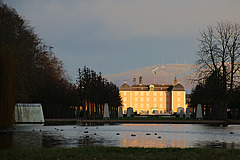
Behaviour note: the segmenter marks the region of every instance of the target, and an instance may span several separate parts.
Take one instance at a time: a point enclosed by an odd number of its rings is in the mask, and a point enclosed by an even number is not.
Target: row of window
[[[151,93],[147,91],[147,92],[138,92],[136,91],[132,93],[136,96],[140,95],[143,96],[144,96],[144,93],[146,93],[146,96],[149,96],[150,94]],[[153,92],[154,97],[155,96],[159,95],[159,94],[156,93],[160,93],[160,95],[161,96],[163,96],[163,92]],[[127,94],[127,92],[123,92],[124,96],[128,95]],[[138,95],[138,93],[139,93],[139,94]]]
[[[149,96],[150,92],[146,91],[147,92],[138,92],[136,91],[132,93],[136,96],[140,95],[143,96],[144,96],[144,93],[146,93],[146,96]],[[154,97],[155,96],[159,95],[157,94],[160,93],[160,96],[163,96],[163,92],[157,92],[153,92]],[[177,92],[177,96],[180,96],[181,92]],[[127,94],[127,92],[123,92],[123,95],[126,96]],[[169,96],[169,94],[167,91],[167,96]],[[138,95],[138,93],[139,93],[139,94]]]
[[[137,102],[134,106],[134,108],[138,108],[139,107],[143,108],[144,106],[143,102],[142,104],[141,102],[140,106]],[[148,108],[151,106],[147,103],[145,107]],[[157,107],[157,105],[158,104],[154,103],[153,106],[150,107]],[[163,104],[159,104],[159,107],[162,108],[163,108]],[[123,107],[127,107],[126,104],[123,104]]]
[[[139,100],[138,96],[137,98],[136,96],[134,100],[136,101],[134,102],[136,102],[140,101]],[[123,101],[126,102],[127,101],[127,97],[123,97]],[[150,100],[150,98],[148,97],[146,97],[146,102],[149,102]],[[142,103],[144,101],[144,97],[141,97],[140,100]],[[157,102],[157,97],[154,97],[153,100],[155,102]],[[159,101],[162,102],[163,102],[163,97],[160,97]],[[178,98],[180,98],[179,96]]]
[[[140,105],[137,103],[132,107],[136,108],[140,107],[141,108],[145,108],[143,107],[149,108],[150,106],[148,103],[144,106],[143,102],[142,104],[141,102]],[[154,103],[153,106],[150,107],[158,107],[156,103]],[[123,107],[127,107],[127,104],[125,103],[123,103]],[[159,104],[159,107],[162,108],[163,108],[163,104]],[[180,107],[182,105],[179,103],[178,102],[177,107]],[[166,108],[169,108],[169,104],[166,104]]]

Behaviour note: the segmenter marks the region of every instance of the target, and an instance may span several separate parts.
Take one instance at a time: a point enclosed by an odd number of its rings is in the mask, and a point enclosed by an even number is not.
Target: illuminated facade
[[[183,86],[179,83],[177,83],[177,79],[175,77],[174,81],[174,85],[170,85],[162,84],[161,85],[157,84],[146,85],[142,84],[142,77],[139,77],[139,84],[136,84],[136,80],[137,79],[133,78],[133,85],[129,86],[125,80],[124,84],[120,86],[120,94],[122,98],[123,109],[123,113],[126,114],[127,110],[128,107],[132,107],[134,112],[138,114],[173,114],[182,109],[185,113],[186,106],[185,101],[186,103],[186,97],[185,99],[186,92]]]

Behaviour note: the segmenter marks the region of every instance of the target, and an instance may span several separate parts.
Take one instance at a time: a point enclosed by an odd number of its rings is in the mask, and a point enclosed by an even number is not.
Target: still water
[[[240,148],[240,125],[231,125],[227,127],[221,127],[191,124],[120,124],[118,125],[88,126],[73,125],[65,126],[20,126],[6,130],[0,130],[0,149],[13,148],[42,148],[65,147],[74,147],[94,145],[95,146],[110,146],[133,147],[154,147],[158,148],[173,147],[178,147],[182,148],[189,147],[214,148]]]

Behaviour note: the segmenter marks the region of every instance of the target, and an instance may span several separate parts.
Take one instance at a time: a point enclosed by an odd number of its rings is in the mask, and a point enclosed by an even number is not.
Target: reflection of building
[[[157,114],[172,113],[172,114],[177,112],[177,108],[181,107],[185,109],[186,109],[185,102],[186,101],[185,96],[186,92],[184,88],[179,82],[177,84],[177,80],[175,77],[174,81],[174,85],[159,84],[155,84],[147,85],[142,84],[142,77],[139,77],[139,84],[136,84],[136,80],[134,76],[133,83],[134,84],[130,87],[126,82],[122,85],[120,87],[120,94],[122,98],[123,109],[123,113],[126,114],[127,110],[128,107],[132,107],[134,112],[136,112],[139,114]]]
[[[147,124],[147,127],[146,124],[122,124],[122,129],[125,131],[121,133],[120,140],[120,147],[142,147],[147,148],[145,147],[158,148],[163,148],[172,147],[185,148],[187,140],[189,140],[185,134],[181,134],[177,136],[176,137],[177,133],[175,131],[179,129],[184,128],[184,126],[177,124],[172,124],[168,125],[164,124]],[[171,131],[169,132],[161,132],[160,140],[157,132],[153,133],[153,132],[148,135],[146,135],[147,131],[150,130],[154,131],[163,128],[166,128],[171,127],[172,129],[167,131]],[[134,137],[129,136],[133,133],[137,135]],[[136,131],[137,129],[137,132],[133,132]],[[143,129],[146,128],[148,129]]]

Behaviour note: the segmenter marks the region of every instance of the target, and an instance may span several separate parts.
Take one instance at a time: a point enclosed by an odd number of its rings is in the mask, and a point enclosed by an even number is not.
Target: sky
[[[47,45],[51,45],[56,55],[64,64],[66,71],[74,82],[77,77],[77,70],[85,65],[89,68],[104,75],[115,74],[134,69],[161,64],[185,63],[190,64],[194,64],[196,60],[196,53],[198,49],[198,43],[197,41],[200,37],[200,31],[204,30],[209,25],[214,25],[218,22],[225,21],[240,23],[240,0],[3,0],[3,2],[16,9],[17,12],[26,19],[30,21],[30,25],[34,27],[36,32],[39,36]]]

